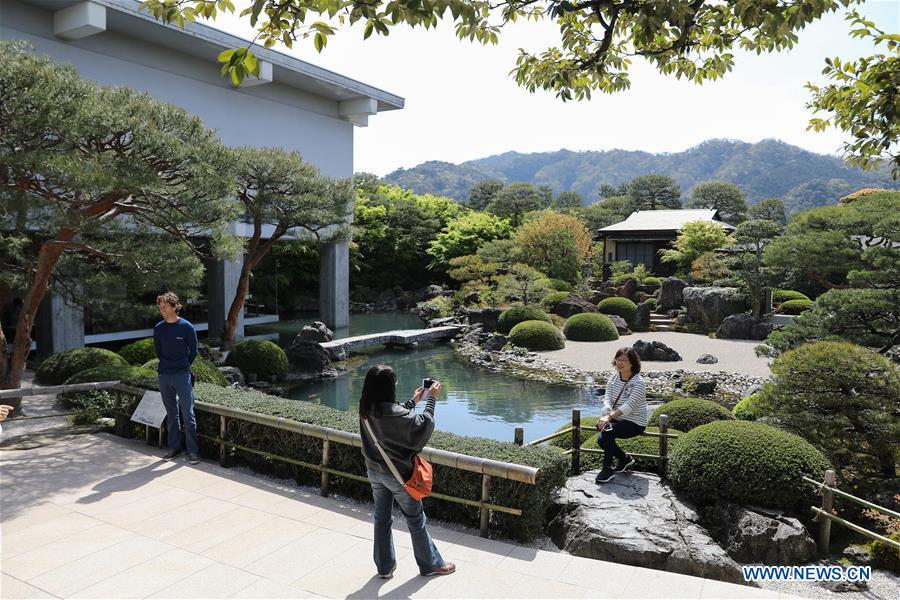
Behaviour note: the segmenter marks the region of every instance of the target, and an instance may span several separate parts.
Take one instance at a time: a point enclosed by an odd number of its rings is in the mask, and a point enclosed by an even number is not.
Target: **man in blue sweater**
[[[154,342],[157,356],[159,360],[158,371],[159,387],[167,414],[169,451],[162,459],[171,461],[182,452],[184,447],[179,424],[179,412],[183,422],[189,461],[192,465],[200,462],[191,374],[191,366],[198,353],[198,343],[196,331],[191,323],[185,319],[179,317],[178,313],[182,307],[176,294],[167,292],[157,297],[158,306],[163,319],[154,328]]]

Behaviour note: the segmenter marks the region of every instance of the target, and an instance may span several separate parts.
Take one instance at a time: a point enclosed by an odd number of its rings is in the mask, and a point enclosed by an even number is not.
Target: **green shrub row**
[[[627,453],[654,455],[659,455],[659,437],[641,435],[631,438],[617,440],[617,444]],[[601,467],[603,455],[595,453],[582,453],[581,458],[581,465],[583,470],[596,469]],[[636,470],[658,472],[659,466],[657,459],[636,458],[636,463],[632,469]],[[583,447],[591,449],[600,449],[599,442],[599,433],[597,431],[583,443]],[[672,452],[680,438],[668,438],[668,453]],[[684,433],[676,429],[669,428],[667,433],[679,435]],[[645,432],[659,433],[658,427],[647,427]]]
[[[191,367],[192,372],[196,380],[224,387],[228,385],[228,381],[215,365],[212,361],[202,356],[198,355]],[[149,369],[156,373],[158,368],[159,359],[155,358],[141,365],[144,369]]]
[[[87,391],[59,394],[58,399],[67,407],[85,411],[90,415],[83,420],[95,419],[101,416],[113,416],[109,413],[114,410],[131,411],[136,404],[135,398],[127,396],[121,397],[121,402],[117,404],[114,392],[106,390],[91,390]],[[66,385],[107,381],[126,381],[141,377],[156,378],[155,372],[147,369],[126,364],[108,364],[87,369],[75,374],[65,381]]]
[[[512,328],[508,337],[510,343],[535,351],[559,350],[565,347],[565,341],[559,330],[554,324],[539,320],[530,320],[519,323]]]
[[[780,304],[787,301],[799,299],[804,300],[811,300],[808,296],[798,291],[788,290],[774,289],[772,293],[772,302],[776,304]]]
[[[156,352],[153,338],[148,337],[129,343],[118,350],[118,354],[127,362],[132,365],[137,366],[143,365],[156,357]]]
[[[60,385],[77,373],[96,367],[117,365],[124,366],[128,364],[121,356],[109,350],[93,347],[87,347],[68,350],[52,355],[42,362],[35,373],[35,382],[46,385]]]
[[[554,278],[544,278],[536,281],[536,285],[542,285],[547,288],[560,292],[573,292],[573,286],[569,283],[563,280]]]
[[[542,472],[535,486],[492,477],[489,503],[523,509],[523,516],[517,516],[494,512],[491,517],[492,530],[510,538],[526,541],[542,535],[545,515],[555,493],[565,482],[569,462],[558,450],[545,447],[521,447],[512,443],[435,431],[428,446],[458,453],[540,468]],[[195,388],[196,400],[356,433],[359,429],[358,417],[353,413],[311,403],[285,399],[253,390],[219,387],[199,382]],[[230,441],[253,448],[311,463],[321,463],[323,441],[261,425],[228,418],[226,436]],[[320,472],[235,450],[229,457],[230,464],[250,467],[257,471],[284,478],[293,478],[300,484],[319,487]],[[478,501],[481,497],[482,475],[434,464],[434,491]],[[462,523],[477,528],[480,512],[475,508],[430,498],[425,500],[429,517]],[[334,469],[365,476],[365,464],[359,448],[332,443],[329,462]],[[369,484],[334,476],[331,488],[338,494],[371,501],[372,493]],[[218,437],[219,417],[198,409],[197,414],[199,433],[209,436]],[[218,458],[218,445],[201,437],[201,454],[210,458]],[[130,379],[129,384],[152,389],[157,388],[155,378]],[[440,409],[436,416],[438,428],[441,422]]]
[[[648,305],[651,311],[651,312],[655,311],[657,307],[658,299],[655,297],[650,297],[640,304]]]
[[[569,340],[593,342],[618,340],[619,336],[617,329],[611,320],[606,315],[598,313],[579,313],[566,320],[563,330],[565,338]]]
[[[560,291],[556,292],[552,292],[546,296],[541,301],[541,308],[549,312],[554,312],[556,309],[559,302],[571,295],[570,292],[564,291]]]
[[[540,321],[551,322],[550,318],[544,311],[537,307],[533,306],[523,306],[514,306],[502,312],[499,317],[498,322],[498,331],[503,334],[509,334],[513,327],[522,322],[536,320]]]

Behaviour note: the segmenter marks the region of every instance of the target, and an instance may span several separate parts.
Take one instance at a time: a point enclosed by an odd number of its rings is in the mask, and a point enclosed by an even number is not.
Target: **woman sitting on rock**
[[[616,440],[635,437],[643,433],[648,423],[648,414],[645,383],[640,374],[641,362],[637,353],[632,347],[623,347],[616,352],[613,364],[616,370],[607,382],[603,411],[604,415],[597,423],[597,427],[600,432],[598,444],[604,450],[603,467],[595,480],[598,484],[610,481],[617,472],[623,472],[635,463],[635,459],[626,453],[617,445]],[[614,457],[617,463],[613,468]]]

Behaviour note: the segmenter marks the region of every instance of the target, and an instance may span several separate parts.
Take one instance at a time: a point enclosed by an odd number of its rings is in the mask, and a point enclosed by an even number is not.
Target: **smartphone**
[[[422,383],[422,387],[426,389],[429,389],[434,383],[434,379],[430,378],[425,378]]]

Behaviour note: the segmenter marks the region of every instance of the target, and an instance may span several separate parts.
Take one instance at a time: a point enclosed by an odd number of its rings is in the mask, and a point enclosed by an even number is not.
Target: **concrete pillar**
[[[319,309],[320,319],[333,329],[349,327],[349,241],[340,241],[326,244],[321,247],[320,272]]]
[[[55,353],[70,349],[83,347],[85,334],[84,325],[84,313],[82,307],[70,305],[63,296],[48,290],[38,310],[33,335],[37,347],[36,352],[39,359],[45,358]]]
[[[207,263],[207,289],[208,311],[208,335],[213,338],[221,339],[224,335],[227,316],[236,291],[242,266],[241,261],[230,261],[214,260]],[[236,340],[244,338],[244,327],[243,310],[238,319],[235,338]]]

